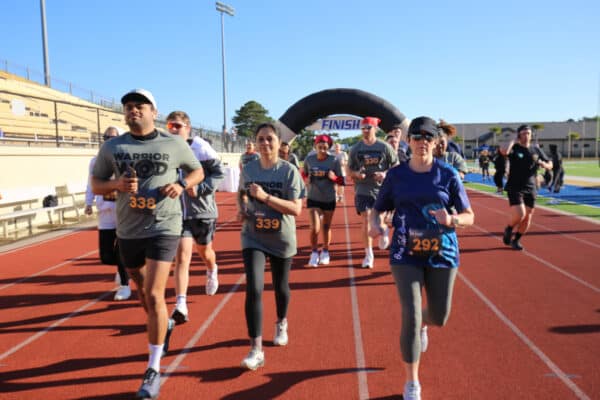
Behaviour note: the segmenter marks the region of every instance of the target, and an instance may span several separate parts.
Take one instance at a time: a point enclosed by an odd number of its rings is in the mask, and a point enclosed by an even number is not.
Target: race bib
[[[157,200],[155,197],[147,195],[141,195],[137,194],[135,195],[131,194],[129,200],[129,207],[134,211],[139,213],[148,214],[153,214],[156,208],[157,204]]]
[[[409,229],[407,246],[408,250],[408,254],[414,257],[427,258],[437,255],[441,249],[441,232],[438,230],[427,230]]]
[[[265,211],[255,212],[253,218],[253,228],[255,232],[260,233],[275,233],[281,231],[282,218],[282,214],[276,211],[270,210]]]
[[[117,195],[117,191],[112,191],[114,192],[111,192],[102,196],[104,201],[109,201],[113,202],[116,201]]]

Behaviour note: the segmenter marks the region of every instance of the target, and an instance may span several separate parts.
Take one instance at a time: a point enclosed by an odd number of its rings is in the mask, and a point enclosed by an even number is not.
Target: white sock
[[[149,344],[149,350],[150,354],[149,357],[148,368],[151,368],[158,372],[160,372],[160,362],[163,350],[164,344],[159,345],[155,345]]]
[[[177,295],[176,298],[176,307],[179,306],[185,306],[186,304],[186,295]]]
[[[218,266],[216,263],[213,269],[207,269],[207,275],[213,277],[217,277],[218,273]]]
[[[374,258],[374,256],[372,248],[365,248],[365,254],[371,258]]]

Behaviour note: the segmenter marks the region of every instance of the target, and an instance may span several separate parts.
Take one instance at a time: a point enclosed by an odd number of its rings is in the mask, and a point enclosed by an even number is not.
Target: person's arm
[[[214,192],[225,176],[221,161],[218,159],[208,159],[210,160],[202,161],[201,163],[205,172],[205,178],[198,186],[197,194],[203,196]]]
[[[282,199],[267,193],[263,190],[261,186],[255,183],[252,183],[249,188],[249,194],[266,205],[283,214],[298,216],[301,214],[302,204],[302,199],[296,199],[288,200]]]

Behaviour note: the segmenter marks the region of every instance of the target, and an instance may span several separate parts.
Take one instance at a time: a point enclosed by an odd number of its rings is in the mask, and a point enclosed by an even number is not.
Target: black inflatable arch
[[[289,141],[304,128],[320,118],[336,114],[346,114],[355,115],[360,117],[373,116],[381,119],[380,128],[387,132],[393,125],[407,122],[405,116],[389,102],[375,95],[358,89],[336,88],[317,92],[303,98],[290,107],[279,119],[283,139]]]

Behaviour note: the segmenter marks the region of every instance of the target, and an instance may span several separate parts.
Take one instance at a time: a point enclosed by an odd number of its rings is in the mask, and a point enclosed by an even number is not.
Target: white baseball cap
[[[131,90],[127,93],[121,98],[121,102],[124,106],[128,101],[141,101],[149,103],[157,110],[157,105],[154,97],[151,92],[145,89],[140,88],[136,88]]]

